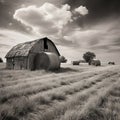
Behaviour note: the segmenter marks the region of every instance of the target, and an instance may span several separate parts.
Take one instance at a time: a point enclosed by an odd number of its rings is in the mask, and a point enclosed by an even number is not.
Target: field
[[[73,66],[69,64],[62,65],[60,70],[52,72],[45,71],[43,70],[39,71],[17,70],[6,70],[4,65],[0,63],[0,120],[120,120],[120,65],[106,66],[97,67],[85,65]]]

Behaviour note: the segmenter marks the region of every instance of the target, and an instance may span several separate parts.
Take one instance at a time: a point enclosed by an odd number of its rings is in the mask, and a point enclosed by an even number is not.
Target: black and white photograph
[[[0,120],[120,120],[120,0],[0,0]]]

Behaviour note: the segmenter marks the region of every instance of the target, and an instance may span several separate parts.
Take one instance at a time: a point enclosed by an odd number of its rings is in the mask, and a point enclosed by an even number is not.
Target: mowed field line
[[[34,85],[30,86],[29,86],[24,89],[22,89],[18,87],[16,89],[13,87],[10,89],[5,89],[5,92],[4,89],[2,89],[1,94],[1,96],[0,101],[5,98],[9,99],[8,98],[20,97],[20,96],[28,94],[29,95],[44,91],[48,91],[47,90],[59,87],[63,87],[63,85],[61,85],[61,81],[62,81],[64,80],[65,83],[67,83],[66,86],[68,83],[72,82],[73,83],[78,81],[79,83],[80,79],[79,80],[78,75],[76,79],[74,78],[75,76],[69,78],[67,78],[62,80],[62,78],[60,82],[60,80],[57,79],[56,81],[52,81],[52,84],[49,80],[48,83],[45,83],[45,80],[44,83],[42,85],[38,84],[33,86]],[[83,80],[87,77],[84,78],[84,75],[82,78],[81,76],[81,80]]]
[[[73,94],[74,92],[78,92],[84,89],[85,87],[85,89],[89,88],[94,85],[98,83],[103,81],[104,79],[108,79],[108,81],[111,77],[113,78],[120,75],[116,74],[108,74],[107,76],[105,72],[104,74],[102,74],[98,75],[83,79],[79,80],[75,82],[73,82],[70,84],[61,86],[61,87],[54,88],[46,91],[36,93],[36,94],[31,95],[32,100],[33,99],[36,99],[40,97],[41,95],[44,96],[42,95],[47,94],[49,95],[53,93],[57,93],[59,94],[60,92],[60,95],[62,91],[63,92],[66,94],[64,95],[69,94]],[[78,78],[73,78],[76,79],[80,79]]]
[[[111,89],[111,86],[115,86],[119,84],[119,82],[117,82],[120,77],[120,70],[116,67],[113,69],[104,69],[99,67],[97,70],[97,66],[95,69],[91,69],[92,72],[88,71],[87,70],[85,75],[80,72],[72,72],[76,74],[76,75],[69,73],[71,76],[69,77],[63,77],[67,75],[66,74],[66,73],[61,74],[64,76],[58,76],[59,79],[57,79],[57,75],[60,75],[56,73],[56,78],[52,73],[52,78],[55,78],[55,79],[54,80],[48,77],[43,81],[42,79],[42,81],[38,79],[32,84],[32,79],[30,85],[27,86],[29,82],[26,84],[27,87],[24,86],[22,89],[17,88],[17,87],[14,89],[15,86],[13,84],[13,89],[5,89],[9,87],[3,87],[4,91],[2,89],[0,94],[3,96],[0,96],[1,100],[2,100],[0,106],[0,118],[1,120],[2,115],[8,118],[12,116],[14,117],[12,118],[17,118],[20,120],[82,120],[86,117],[84,116],[89,116],[89,111],[90,111],[96,107],[99,102],[101,105],[101,95],[103,99],[106,94],[102,92],[108,93],[109,89]],[[119,91],[118,93],[111,93],[113,94],[117,96],[118,96]],[[43,82],[40,85],[39,81]],[[89,107],[87,107],[91,105],[93,106]],[[84,112],[87,111],[87,113]],[[110,68],[112,67],[107,67]],[[39,84],[36,83],[38,82]],[[16,93],[13,92],[15,91]]]
[[[62,78],[61,76],[64,75],[66,77],[72,76],[69,74],[63,73],[65,74],[50,74],[37,77],[28,78],[20,79],[19,79],[15,81],[10,81],[6,82],[2,81],[1,84],[4,83],[5,85],[5,86],[1,88],[9,87],[13,86],[17,86],[20,85],[18,86],[32,82],[36,82],[40,81],[43,82],[47,80],[49,79],[47,78],[51,78],[51,80],[54,79],[58,78],[59,80],[59,77]],[[81,73],[71,73],[73,77],[73,75],[76,75]],[[10,86],[10,85],[11,85],[12,86]]]
[[[82,105],[82,106],[87,103],[86,102],[90,96],[90,98],[91,98],[98,95],[99,93],[100,92],[104,90],[105,93],[112,85],[113,87],[113,83],[117,82],[114,79],[117,77],[113,78],[115,77],[111,78],[113,77],[109,78],[108,77],[106,81],[106,78],[104,82],[104,79],[103,81],[93,85],[88,88],[85,88],[85,89],[69,96],[68,99],[62,102],[57,102],[52,105],[52,108],[51,106],[46,108],[46,110],[42,110],[44,111],[42,113],[40,109],[40,111],[36,111],[35,113],[31,113],[26,117],[28,117],[27,119],[29,120],[30,117],[30,120],[40,120],[38,119],[43,120],[49,120],[47,119],[52,120],[58,118],[58,116],[64,115],[65,111],[72,109],[74,109],[75,106]],[[37,119],[36,117],[37,115]]]
[[[53,70],[53,72],[51,71],[40,70],[36,71],[22,70],[15,70],[17,71],[13,70],[0,70],[1,83],[2,81],[5,82],[5,81],[9,83],[10,82],[15,82],[17,79],[17,81],[28,80],[34,78],[38,78],[44,76],[51,76],[49,77],[54,76],[58,75],[57,76],[59,75],[66,74],[74,73],[80,71],[78,72],[82,72],[86,71],[84,70],[79,69],[79,70],[69,68],[70,67],[65,68],[61,68],[60,70],[54,72]]]
[[[75,93],[84,93],[82,92],[85,91],[90,88],[91,91],[91,89],[94,90],[95,87],[92,87],[97,85],[99,88],[99,89],[102,87],[104,87],[102,86],[106,84],[104,83],[102,82],[98,80],[98,81],[101,85],[101,87],[100,86],[99,84],[93,84],[93,86],[90,86],[86,88],[86,86],[83,90],[82,88],[82,91],[74,91],[76,92],[73,94],[68,95],[70,94],[66,94],[67,98],[67,99],[61,101],[58,100],[60,99],[53,101],[55,100],[50,101],[52,102],[52,108],[50,103],[50,107],[48,103],[46,109],[51,108],[49,109],[56,108],[54,107],[60,104],[58,103],[62,103],[62,101],[64,102],[68,102],[66,101],[70,99],[69,98],[73,99],[73,103],[74,103],[74,99],[77,99],[74,97],[78,94]],[[38,102],[37,101],[33,101],[29,103],[37,103],[37,107],[38,106],[39,106],[41,110],[41,106],[45,106],[40,104],[39,103],[39,99]],[[19,102],[15,102],[15,99],[14,99],[13,104],[11,104],[9,103],[10,106],[14,105],[14,103],[18,103],[20,102],[18,101]],[[19,107],[21,108],[18,109],[17,107],[18,110],[21,109],[22,102]],[[25,109],[27,104],[26,103],[24,107],[25,107],[23,110],[25,110]],[[109,83],[111,81],[107,81],[105,80],[104,82],[106,81],[107,82]],[[2,104],[6,106],[7,105],[8,105],[8,103],[6,104]],[[55,91],[56,94],[58,91]],[[92,94],[95,92],[97,91],[92,91],[94,92]],[[29,101],[31,101],[30,98]],[[61,107],[59,106],[60,108],[61,110]],[[34,110],[33,114],[35,112]],[[42,112],[44,111],[39,111]],[[107,79],[109,80],[109,78]],[[36,112],[38,112],[37,110]],[[29,118],[28,120],[30,120]],[[45,94],[44,95],[45,97]],[[15,105],[16,107],[16,104]]]
[[[1,81],[15,81],[19,79],[30,78],[32,78],[36,76],[40,76],[48,74],[48,73],[43,70],[37,71],[22,70],[21,70],[0,70],[0,77],[2,78]]]
[[[114,90],[114,86],[118,86],[119,83],[120,85],[120,81],[118,81],[114,82],[115,83],[109,85],[108,87],[104,87],[100,89],[99,90],[95,96],[95,94],[91,95],[84,105],[83,105],[81,109],[81,105],[75,106],[74,108],[70,109],[67,110],[67,112],[66,110],[64,114],[59,117],[59,119],[58,118],[54,120],[88,120],[88,119],[91,120],[93,119],[98,120],[105,120],[109,119],[114,120],[118,120],[120,119],[116,119],[115,115],[112,116],[114,117],[111,117],[111,118],[107,116],[106,118],[105,113],[102,113],[101,115],[101,111],[102,110],[98,109],[101,105],[103,105],[106,100],[106,97],[110,97],[108,96],[111,90]],[[108,113],[108,115],[112,115],[110,114]],[[113,114],[115,113],[111,113]],[[107,111],[106,112],[107,114]]]
[[[38,80],[45,81],[45,79],[50,78],[50,77],[55,78],[60,77],[61,79],[61,76],[67,76],[65,77],[72,75],[70,74],[74,75],[72,74],[76,75],[81,74],[86,74],[87,73],[88,74],[90,72],[94,72],[95,74],[96,69],[95,68],[91,68],[94,70],[92,71],[89,70],[89,69],[85,71],[83,71],[77,70],[77,72],[73,71],[75,72],[71,72],[57,73],[58,74],[51,72],[46,74],[46,72],[44,72],[41,76],[41,72],[40,71],[40,75],[36,77],[37,76],[30,77],[26,76],[26,78],[21,78],[19,79],[15,77],[16,75],[14,77],[14,73],[11,77],[13,77],[13,79],[9,81],[10,80],[6,80],[6,78],[0,82],[0,88],[8,87],[13,86],[15,85],[16,87],[19,83],[19,85],[22,84],[20,85],[27,83],[28,83],[35,80],[37,83],[37,80],[40,81]],[[102,72],[103,67],[102,69],[101,67],[100,69],[97,69],[97,73],[98,72]],[[9,76],[8,74],[8,79],[10,79]],[[4,72],[1,74],[6,74]],[[18,73],[16,72],[16,74],[20,74]],[[104,68],[105,69],[106,69],[108,68]],[[24,70],[23,73],[24,75]],[[28,73],[27,74],[28,76]]]
[[[14,87],[15,89],[15,87],[18,88],[18,87],[22,88],[26,87],[25,88],[30,85],[38,84],[40,81],[41,84],[47,82],[49,82],[55,80],[62,79],[66,79],[67,77],[71,77],[78,76],[79,74],[80,77],[84,75],[86,77],[90,75],[88,74],[92,75],[91,74],[95,75],[93,74],[97,74],[94,72],[85,72],[81,73],[77,72],[79,73],[71,73],[71,75],[67,74],[63,74],[64,76],[63,78],[62,75],[59,74],[55,75],[47,75],[40,77],[28,78],[20,80],[15,81],[11,81],[11,83],[10,81],[11,87],[8,82],[8,85],[5,81],[4,85],[5,86],[0,88],[1,89],[3,90],[5,88],[9,89]],[[98,74],[100,74],[100,73],[96,73]],[[2,82],[1,83],[2,85]]]
[[[51,76],[45,77],[47,76],[35,78],[30,79],[30,81],[24,82],[26,81],[21,81],[23,82],[19,83],[16,85],[13,84],[12,86],[8,86],[1,88],[0,89],[0,90],[4,90],[7,89],[5,90],[9,89],[7,90],[13,89],[17,89],[22,88],[20,89],[30,87],[30,84],[32,86],[36,85],[35,86],[39,84],[40,85],[42,85],[43,83],[43,85],[47,83],[47,82],[51,83],[50,82],[54,83],[52,82],[58,82],[58,83],[63,80],[64,81],[65,79],[65,81],[69,81],[72,77],[72,79],[74,83],[73,77],[79,76],[81,79],[90,77],[96,74],[94,73],[90,73],[86,75],[86,73],[81,73],[83,74],[79,73],[75,73],[77,74],[67,75],[64,74],[64,76],[55,76],[49,77]],[[68,77],[68,80],[67,79]]]
[[[69,77],[74,75],[85,74],[90,72],[88,71],[89,72],[84,71],[86,72],[82,71],[82,72],[79,71],[75,72],[76,71],[72,72],[59,73],[55,74],[57,73],[52,73],[52,72],[41,76],[37,76],[36,78],[36,76],[28,78],[26,75],[27,78],[17,79],[10,81],[3,81],[5,80],[1,81],[0,85],[1,84],[5,84],[0,86],[2,87],[0,88],[5,87],[10,87],[10,85],[12,86],[16,85],[15,86],[18,84],[21,85],[19,84],[29,83],[29,82],[34,80],[37,81],[38,80],[39,81],[40,80],[44,82],[45,80],[52,77],[54,79],[55,78],[59,78],[60,77],[61,79],[61,76]],[[95,74],[95,71],[94,72]]]
[[[28,86],[27,88],[22,89],[18,87],[16,88],[9,89],[5,89],[5,92],[4,89],[2,90],[0,100],[1,102],[5,101],[4,102],[8,99],[16,97],[19,97],[25,95],[30,95],[35,94],[37,97],[37,95],[43,93],[41,92],[47,91],[53,89],[53,88],[57,90],[57,87],[59,90],[59,88],[63,89],[61,88],[65,88],[69,86],[70,85],[72,85],[69,83],[73,82],[71,83],[74,84],[72,83],[79,84],[75,82],[80,82],[81,84],[81,79],[84,83],[85,82],[84,80],[88,78],[90,78],[90,76],[86,78],[81,78],[80,80],[79,76],[73,76],[75,77],[70,77],[68,80],[67,76],[65,80],[64,78],[64,82],[67,81],[65,82],[69,85],[65,86],[61,85],[61,84],[60,80],[59,83],[57,80],[57,84],[55,81],[52,81],[52,84],[49,80],[49,83],[45,83],[42,85],[37,84],[30,86],[32,87]],[[108,77],[113,74],[118,74],[116,73],[109,73],[111,74],[107,73],[109,74],[105,73],[102,73],[102,78],[106,78],[108,75]],[[96,77],[98,77],[97,79],[99,79],[99,74],[98,76],[97,74]],[[95,76],[93,77],[95,78]],[[8,92],[9,91],[11,92]]]
[[[49,72],[51,73],[44,74],[40,76],[35,77],[37,76],[29,77],[26,76],[26,78],[19,79],[15,79],[10,81],[4,81],[6,80],[1,81],[1,84],[4,84],[3,88],[4,87],[8,86],[13,85],[11,86],[18,84],[23,84],[25,81],[25,83],[35,80],[35,81],[39,80],[43,80],[44,78],[44,80],[48,78],[52,78],[50,77],[54,78],[58,77],[57,78],[62,76],[63,75],[67,76],[66,77],[71,75],[69,74],[76,74],[77,76],[78,72],[69,72],[71,73],[67,72],[63,73],[59,73]],[[79,73],[81,73],[80,71]],[[2,85],[1,86],[2,88]]]
[[[103,104],[101,104],[97,107],[96,111],[100,111],[100,114],[102,114],[102,117],[105,116],[103,120],[109,119],[110,120],[120,120],[120,83],[118,83],[118,84],[114,86],[114,90],[113,88],[109,93],[104,99],[102,103]]]

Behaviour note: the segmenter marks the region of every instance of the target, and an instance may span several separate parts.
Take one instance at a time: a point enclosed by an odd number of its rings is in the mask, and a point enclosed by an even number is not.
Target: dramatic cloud
[[[61,54],[62,55],[66,57],[69,63],[70,62],[74,60],[77,60],[82,59],[83,51],[79,49],[74,47],[64,46],[58,45],[57,47]]]
[[[83,50],[89,50],[96,51],[98,53],[103,52],[101,53],[108,52],[106,53],[111,52],[120,52],[120,39],[119,32],[120,34],[119,20],[114,20],[110,21],[106,21],[106,22],[95,25],[89,28],[89,27],[83,30],[75,29],[66,36],[64,36],[64,40],[65,39],[69,41],[72,41],[73,44],[77,44],[75,45]]]
[[[89,30],[76,30],[72,31],[69,35],[68,33],[68,36],[64,36],[64,40],[65,39],[69,41],[72,41],[74,45],[75,43],[77,47],[78,46],[82,48],[82,49],[85,48],[83,49],[87,48],[85,49],[89,48],[89,43],[92,42],[94,42],[91,44],[96,44],[98,43],[97,42],[100,42],[97,40],[96,39],[98,38],[96,37],[100,37],[102,33],[100,31],[91,29]],[[96,43],[95,43],[95,39],[96,41],[97,41]]]
[[[13,46],[23,42],[30,41],[36,39],[36,38],[37,37],[26,34],[22,34],[18,32],[10,30],[4,29],[0,29],[0,57],[1,57],[5,60],[4,58],[6,54]]]
[[[64,4],[66,3],[70,5],[72,10],[73,10],[77,7],[81,5],[83,6],[87,6],[85,7],[89,10],[89,14],[86,17],[86,21],[83,21],[88,24],[99,22],[104,19],[109,17],[110,16],[115,16],[113,15],[120,16],[120,0],[91,0],[93,1],[89,0],[66,0],[66,2]]]
[[[80,15],[84,15],[83,16],[88,14],[88,9],[86,7],[82,6],[81,6],[77,8],[75,8],[75,12],[79,13]]]
[[[20,32],[5,29],[0,29],[0,44],[5,44],[11,46],[13,46],[19,43],[26,42],[24,41],[29,41],[36,38],[35,36],[32,36],[28,34],[18,33]]]
[[[59,8],[54,5],[50,3],[46,3],[41,6],[42,7],[30,6],[25,8],[21,8],[15,11],[14,18],[15,19],[19,21],[27,26],[31,27],[35,33],[36,32],[37,34],[50,35],[61,35],[61,32],[63,28],[67,23],[71,21],[71,17],[72,15],[70,11],[70,6],[66,4],[67,5],[64,5],[60,8]]]
[[[70,60],[78,59],[82,58],[82,54],[87,51],[91,51],[95,52],[98,57],[103,61],[108,61],[112,59],[116,61],[120,59],[120,54],[119,56],[120,48],[120,24],[119,26],[120,20],[120,0],[111,0],[107,1],[103,0],[92,0],[92,2],[89,0],[33,0],[35,1],[27,0],[0,0],[0,17],[1,15],[0,24],[0,56],[4,57],[6,53],[11,47],[21,42],[24,42],[29,40],[33,40],[40,37],[47,36],[55,43],[59,50],[61,54]]]

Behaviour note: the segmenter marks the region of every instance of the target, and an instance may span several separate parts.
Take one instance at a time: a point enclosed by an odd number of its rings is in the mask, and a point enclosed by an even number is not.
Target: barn
[[[60,54],[54,43],[49,39],[46,37],[44,38],[43,38],[36,40],[32,41],[19,44],[15,46],[9,51],[5,57],[6,59],[6,68],[9,69],[17,69],[21,70],[22,69],[26,69],[33,70],[38,69],[38,68],[37,64],[39,61],[39,57],[40,59],[39,54],[42,53],[46,53],[46,55],[51,56],[55,56],[53,57],[49,57],[53,59],[54,62],[54,59],[58,61],[59,64],[59,60],[55,59],[58,58],[59,58]],[[37,61],[38,61],[37,63],[36,62]],[[55,55],[52,55],[53,54]]]

